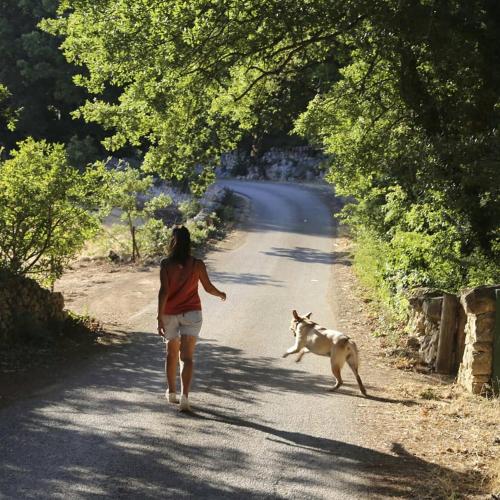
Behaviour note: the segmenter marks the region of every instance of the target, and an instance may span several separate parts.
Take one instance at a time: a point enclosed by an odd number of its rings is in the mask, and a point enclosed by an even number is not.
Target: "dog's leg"
[[[296,344],[288,349],[287,350],[283,355],[282,357],[284,358],[291,354],[293,354],[299,352],[301,349],[300,345],[297,342]]]
[[[353,349],[347,358],[347,362],[353,372],[355,376],[360,390],[365,397],[367,394],[366,390],[363,384],[358,372],[359,364],[359,358],[357,348],[353,341],[352,344]]]
[[[297,357],[295,361],[298,363],[299,362],[300,362],[305,353],[306,353],[310,352],[308,348],[305,347],[301,349],[298,356]]]
[[[329,389],[329,391],[334,391],[338,389],[343,383],[343,381],[341,375],[341,369],[334,358],[333,354],[331,357],[331,364],[332,372],[336,380],[336,383],[333,388]]]

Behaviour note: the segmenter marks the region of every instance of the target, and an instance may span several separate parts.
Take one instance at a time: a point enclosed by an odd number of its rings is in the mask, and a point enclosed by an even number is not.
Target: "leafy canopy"
[[[166,2],[65,0],[61,5],[59,18],[46,22],[44,28],[65,38],[62,46],[68,60],[85,68],[77,81],[97,96],[78,111],[86,120],[101,123],[112,133],[106,144],[113,149],[128,143],[146,148],[145,170],[203,183],[221,151],[235,147],[244,135],[258,136],[280,123],[295,119],[295,131],[331,154],[330,178],[339,192],[356,198],[344,213],[357,233],[368,233],[390,251],[383,279],[405,286],[423,284],[452,289],[468,284],[499,279],[500,215],[499,191],[500,35],[500,3],[487,0],[433,2],[429,0],[270,0],[203,0]],[[105,99],[108,88],[120,89],[116,100]]]

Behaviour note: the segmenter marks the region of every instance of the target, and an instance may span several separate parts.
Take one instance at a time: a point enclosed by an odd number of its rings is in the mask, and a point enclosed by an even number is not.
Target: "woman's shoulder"
[[[202,270],[205,266],[204,262],[202,259],[194,258],[193,256],[193,269],[197,271],[198,271]]]

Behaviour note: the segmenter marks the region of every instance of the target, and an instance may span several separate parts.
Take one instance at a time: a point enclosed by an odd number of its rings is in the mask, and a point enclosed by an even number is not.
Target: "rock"
[[[465,292],[461,297],[461,301],[467,314],[480,314],[495,311],[495,302],[496,304],[495,290],[500,288],[500,284],[496,285],[488,286],[481,286]]]
[[[63,320],[66,316],[64,309],[64,299],[62,293],[54,293],[41,287],[33,280],[29,278],[10,274],[2,273],[2,278],[0,282],[0,339],[7,341],[16,333],[17,324],[20,318],[30,317],[32,321],[39,323],[42,325],[49,323],[48,327],[52,327],[51,323]]]
[[[422,287],[420,288],[416,288],[412,290],[408,298],[410,305],[414,310],[418,311],[423,312],[423,304],[426,299],[430,299],[436,297],[442,297],[445,293],[442,291],[437,289],[427,288]]]
[[[112,250],[109,251],[108,257],[113,263],[117,263],[121,262],[122,258],[115,252]]]
[[[495,312],[487,312],[479,315],[469,314],[465,328],[469,337],[468,341],[473,343],[478,342],[493,342],[495,329]]]
[[[426,363],[425,364],[433,366],[435,362],[437,353],[439,334],[439,329],[438,325],[426,319],[425,324],[425,335],[419,338],[420,343],[419,356],[422,362]]]
[[[409,349],[417,351],[420,347],[420,341],[417,337],[413,336],[409,336],[406,341],[406,347]]]
[[[441,318],[442,307],[443,299],[442,297],[426,297],[423,302],[422,307],[424,314],[434,322],[439,322]]]
[[[492,364],[493,354],[492,345],[488,343],[477,343],[473,345],[473,350],[471,354],[472,358],[470,365],[470,368],[474,377],[476,377],[479,375],[490,377],[492,372]]]

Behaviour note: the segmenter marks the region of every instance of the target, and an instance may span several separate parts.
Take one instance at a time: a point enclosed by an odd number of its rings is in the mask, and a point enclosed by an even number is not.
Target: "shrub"
[[[126,223],[130,231],[132,256],[133,261],[140,256],[138,237],[138,220],[145,220],[154,219],[155,213],[171,204],[173,200],[168,195],[162,194],[149,200],[145,203],[141,203],[141,196],[145,196],[151,189],[153,185],[153,178],[150,176],[144,176],[140,170],[135,169],[125,162],[122,170],[113,171],[110,175],[108,200],[109,209],[118,208],[122,211],[121,220]],[[157,232],[159,227],[159,223],[150,223],[149,227],[145,229],[143,241],[148,236],[154,236],[150,231]],[[149,244],[153,240],[149,240]]]
[[[181,213],[183,218],[183,222],[185,222],[189,219],[195,217],[199,213],[201,209],[201,205],[197,199],[193,198],[193,199],[182,201],[179,205],[179,209]]]
[[[149,219],[139,230],[138,235],[139,245],[142,251],[143,257],[157,257],[165,254],[171,238],[171,231],[168,227],[164,225],[163,221],[156,219]]]
[[[68,164],[64,147],[58,144],[52,145],[43,141],[37,142],[32,139],[28,139],[18,144],[18,149],[13,151],[10,158],[0,164],[0,235],[0,266],[17,275],[30,274],[51,285],[62,273],[65,266],[83,246],[86,240],[98,230],[99,224],[94,210],[101,202],[103,166],[97,166],[87,169],[83,175]]]

